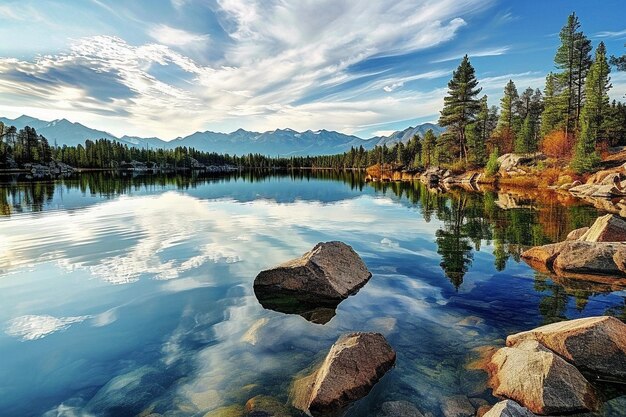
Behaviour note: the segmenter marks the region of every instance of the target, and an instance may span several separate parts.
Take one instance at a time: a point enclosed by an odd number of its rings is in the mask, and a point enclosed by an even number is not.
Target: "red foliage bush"
[[[557,158],[569,158],[573,155],[575,140],[574,136],[570,134],[566,135],[563,130],[556,130],[546,135],[541,142],[540,148],[543,153],[549,156]]]

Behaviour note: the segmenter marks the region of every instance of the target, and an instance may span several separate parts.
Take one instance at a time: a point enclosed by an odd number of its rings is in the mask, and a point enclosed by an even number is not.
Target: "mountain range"
[[[103,138],[120,142],[129,146],[170,149],[180,146],[192,147],[200,151],[243,155],[241,154],[256,153],[273,156],[294,156],[335,154],[347,151],[352,147],[362,146],[366,149],[371,149],[378,145],[386,144],[390,146],[400,142],[406,143],[416,134],[423,136],[430,128],[437,136],[445,130],[434,123],[426,123],[395,132],[388,136],[378,136],[366,139],[333,131],[323,130],[298,132],[291,129],[278,129],[261,133],[239,129],[231,133],[220,133],[208,131],[194,133],[185,137],[181,137],[168,141],[153,137],[147,138],[128,136],[117,137],[107,132],[90,128],[81,124],[62,119],[47,121],[24,115],[14,119],[0,118],[0,122],[21,129],[28,125],[48,139],[50,144],[74,146],[84,143],[86,139],[94,140]]]

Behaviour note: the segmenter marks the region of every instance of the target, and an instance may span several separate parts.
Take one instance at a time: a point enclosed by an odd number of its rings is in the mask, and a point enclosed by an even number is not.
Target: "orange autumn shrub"
[[[570,158],[573,154],[575,139],[571,134],[566,135],[563,130],[556,130],[546,135],[541,142],[540,148],[543,153],[549,156],[557,158]]]

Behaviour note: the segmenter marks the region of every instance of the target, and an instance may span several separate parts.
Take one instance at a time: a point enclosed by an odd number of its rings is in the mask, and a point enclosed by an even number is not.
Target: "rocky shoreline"
[[[5,169],[0,169],[0,174],[20,174],[25,175],[27,179],[57,178],[83,172],[104,171],[130,172],[143,173],[167,173],[185,171],[197,171],[213,173],[226,173],[237,172],[241,168],[231,165],[204,165],[194,159],[188,167],[179,167],[169,164],[144,163],[136,161],[120,164],[110,168],[76,168],[57,161],[52,161],[47,164],[37,164],[27,163],[20,167],[15,165]]]

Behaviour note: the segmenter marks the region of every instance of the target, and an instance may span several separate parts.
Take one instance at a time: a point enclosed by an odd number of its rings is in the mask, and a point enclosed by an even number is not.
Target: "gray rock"
[[[293,404],[296,408],[313,415],[337,412],[357,400],[367,395],[376,382],[394,365],[396,358],[396,353],[381,334],[375,333],[352,333],[343,336],[333,345],[319,369],[312,374],[296,381],[294,385]]]
[[[299,258],[287,262],[258,274],[254,282],[254,289],[258,296],[267,293],[274,294],[278,293],[296,295],[303,299],[309,299],[314,302],[328,300],[342,300],[359,290],[369,279],[371,275],[366,266],[356,252],[343,242],[333,242],[319,243],[311,250]]]
[[[412,404],[406,401],[389,401],[382,404],[381,411],[378,415],[378,417],[424,417],[424,415]]]
[[[463,395],[458,395],[456,396],[448,397],[443,400],[441,407],[442,412],[445,417],[473,417],[475,413],[475,409],[467,397]]]
[[[515,402],[510,400],[505,400],[498,403],[491,408],[483,417],[536,417],[531,411],[526,408],[521,406]]]

